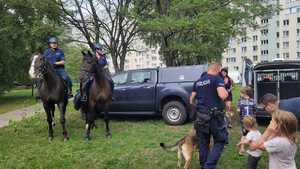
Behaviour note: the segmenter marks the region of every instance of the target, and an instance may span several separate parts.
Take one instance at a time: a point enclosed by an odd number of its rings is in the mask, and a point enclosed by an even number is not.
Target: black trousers
[[[259,161],[261,157],[256,157],[249,155],[248,158],[246,169],[257,169],[257,166]]]

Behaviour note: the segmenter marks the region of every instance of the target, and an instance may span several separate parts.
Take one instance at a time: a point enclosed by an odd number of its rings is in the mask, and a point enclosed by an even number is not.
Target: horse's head
[[[47,59],[40,54],[38,54],[33,56],[29,72],[30,77],[33,79],[42,78],[42,76],[54,68],[52,66],[47,60]]]

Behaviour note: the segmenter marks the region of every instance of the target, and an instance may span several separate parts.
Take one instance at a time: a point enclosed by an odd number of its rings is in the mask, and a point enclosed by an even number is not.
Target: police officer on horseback
[[[50,37],[48,40],[48,48],[44,51],[43,55],[54,67],[57,74],[63,78],[66,83],[66,84],[68,87],[68,96],[70,97],[74,96],[72,94],[72,82],[69,76],[65,70],[65,60],[64,51],[63,53],[62,49],[58,48],[58,41],[56,37]]]
[[[109,71],[108,66],[107,58],[103,51],[104,48],[102,44],[98,43],[97,42],[94,46],[95,50],[93,58],[88,58],[88,55],[84,56],[83,61],[83,63],[81,67],[80,75],[80,79],[81,97],[81,102],[87,102],[88,89],[89,83],[90,82],[92,77],[95,70],[93,68],[93,61],[90,59],[96,59],[96,63],[102,66],[103,66],[106,78],[107,78],[110,83],[112,92],[113,90],[114,84]]]
[[[190,98],[190,103],[196,106],[196,119],[194,123],[195,128],[197,133],[199,149],[199,158],[202,169],[215,169],[218,160],[223,150],[224,146],[228,141],[228,134],[224,117],[224,107],[225,109],[224,101],[228,95],[227,91],[224,87],[224,81],[219,75],[220,70],[221,66],[217,63],[209,64],[207,73],[203,74],[200,79],[195,82],[194,85],[193,91]],[[214,143],[211,151],[209,147],[211,135],[213,137]],[[194,102],[196,99],[196,103]]]

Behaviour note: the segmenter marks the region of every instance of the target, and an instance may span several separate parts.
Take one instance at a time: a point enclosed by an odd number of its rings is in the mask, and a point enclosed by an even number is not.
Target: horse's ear
[[[88,49],[88,53],[91,58],[93,55]]]
[[[86,54],[84,50],[81,51],[82,55],[84,55],[85,57]]]

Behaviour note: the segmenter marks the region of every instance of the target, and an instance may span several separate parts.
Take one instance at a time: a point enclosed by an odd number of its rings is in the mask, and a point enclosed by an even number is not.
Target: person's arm
[[[189,102],[191,105],[195,105],[195,101],[194,103],[195,99],[196,95],[197,95],[196,88],[196,82],[194,82],[193,87],[193,89],[190,97],[189,98]]]
[[[216,80],[217,90],[218,96],[223,100],[224,100],[228,97],[228,93],[225,88],[224,84],[225,84],[223,79],[219,77],[218,76]]]
[[[258,141],[252,142],[250,145],[250,149],[254,150],[256,149],[260,149],[264,150],[265,149],[264,144],[264,142],[272,137],[273,137],[276,132],[276,127],[277,127],[276,123],[272,120],[263,134]]]
[[[63,51],[61,50],[60,52],[59,61],[57,61],[56,60],[55,65],[64,65],[65,63],[65,59]]]
[[[63,60],[55,62],[55,65],[64,65],[66,63],[64,62],[66,61]]]
[[[218,87],[217,90],[218,96],[223,100],[224,100],[228,97],[228,93],[224,87]]]
[[[194,103],[195,99],[195,98],[197,94],[194,90],[191,94],[190,99],[189,97],[189,102],[191,105],[195,105],[195,101]]]

